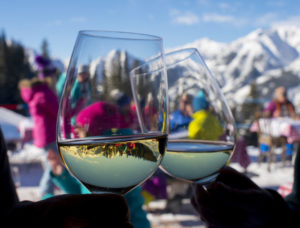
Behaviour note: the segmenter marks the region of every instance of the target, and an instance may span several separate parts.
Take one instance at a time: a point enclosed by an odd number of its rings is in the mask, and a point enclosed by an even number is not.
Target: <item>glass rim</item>
[[[183,53],[188,53],[185,56],[177,60],[173,63],[169,64],[166,63],[166,68],[168,68],[168,67],[179,63],[183,61],[184,61],[189,58],[193,55],[196,54],[200,56],[201,58],[201,56],[197,48],[180,48],[182,49],[177,49],[164,53],[164,58],[166,58],[166,57],[171,55],[175,55],[182,52]]]
[[[200,54],[197,49],[198,48],[180,48],[182,49],[177,49],[172,51],[166,52],[163,53],[163,56],[165,64],[165,69],[167,69],[172,66],[184,61],[189,58],[193,55],[195,54],[199,56],[202,62],[202,58]],[[133,73],[137,71],[143,67],[157,61],[157,60],[161,58],[161,56],[157,56],[151,59],[131,70],[131,73]],[[170,64],[167,64],[165,60],[166,60],[166,57],[173,55],[175,55],[181,53],[187,53],[182,58],[178,59]],[[152,73],[164,70],[164,66],[160,66],[160,67],[150,71]],[[143,75],[148,73],[150,72],[144,72],[140,73],[135,74],[137,75]]]
[[[124,31],[104,30],[81,30],[78,32],[79,36],[97,37],[100,38],[118,39],[127,40],[146,40],[153,41],[157,40],[158,41],[162,41],[162,39],[160,36],[143,33],[130,32]]]

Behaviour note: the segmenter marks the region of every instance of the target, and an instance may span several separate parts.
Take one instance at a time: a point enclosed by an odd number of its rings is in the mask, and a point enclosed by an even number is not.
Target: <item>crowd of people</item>
[[[60,159],[56,144],[56,125],[58,106],[58,100],[61,96],[66,76],[63,72],[55,85],[51,79],[56,72],[49,59],[38,56],[36,60],[38,70],[36,78],[22,80],[19,85],[21,97],[28,105],[30,113],[34,120],[33,141],[35,146],[44,150],[45,158],[45,168],[40,185],[41,201],[35,202],[20,202],[11,176],[7,154],[7,150],[1,130],[0,133],[0,162],[1,204],[0,208],[5,222],[11,227],[18,225],[37,227],[42,226],[75,227],[150,227],[150,223],[143,208],[144,198],[142,194],[144,190],[163,198],[167,197],[165,178],[158,174],[144,184],[144,189],[138,187],[123,196],[108,194],[102,195],[92,194],[67,171]],[[192,204],[203,221],[210,227],[297,227],[297,217],[300,213],[299,170],[300,155],[296,153],[293,193],[284,199],[275,191],[261,188],[251,181],[247,176],[228,167],[222,170],[216,180],[205,188],[201,185],[197,185],[191,199]],[[92,91],[89,66],[83,64],[78,70],[78,74],[75,85],[72,89],[70,106],[72,111],[65,121],[73,124],[64,128],[65,134],[74,134],[74,137],[79,137],[116,134],[106,129],[120,129],[120,133],[131,128],[131,124],[137,124],[137,119],[129,97],[124,94],[112,94],[116,105],[101,101],[92,103]],[[186,93],[180,97],[178,109],[170,114],[170,133],[187,130],[189,139],[215,140],[223,136],[223,129],[215,116],[203,91],[199,91],[194,98]],[[295,107],[287,100],[285,88],[281,87],[275,90],[274,100],[266,107],[265,116],[269,117],[290,116],[295,116]],[[67,194],[55,196],[54,191],[55,185]],[[145,119],[152,110],[150,106],[145,105]],[[105,116],[103,110],[110,110],[110,116]],[[156,192],[150,190],[156,183]],[[90,127],[86,128],[88,122]],[[214,129],[209,131],[204,129]]]
[[[41,56],[37,56],[35,60],[38,67],[37,77],[22,80],[19,85],[21,97],[28,105],[30,114],[34,122],[33,135],[33,142],[35,146],[44,150],[45,160],[45,168],[40,183],[40,188],[41,200],[52,198],[55,194],[55,187],[57,187],[66,194],[90,194],[89,190],[70,174],[64,166],[60,158],[56,144],[56,126],[58,107],[58,101],[61,97],[66,77],[66,72],[61,73],[55,85],[53,82],[54,76],[56,72],[53,68],[50,60]],[[103,134],[109,134],[112,132],[102,132],[108,129],[118,128],[121,129],[128,129],[130,124],[134,123],[132,114],[130,107],[130,99],[124,94],[119,95],[115,98],[116,106],[112,104],[102,101],[92,103],[92,97],[90,75],[90,70],[88,65],[82,65],[78,68],[76,80],[71,92],[70,114],[65,121],[76,127],[66,126],[64,130],[68,133],[74,134],[75,137],[82,137]],[[150,227],[150,224],[142,207],[144,202],[141,192],[141,188],[137,187],[132,191],[124,195],[130,211],[130,222],[136,227]],[[87,130],[86,123],[90,126]],[[110,110],[108,114],[106,110]]]

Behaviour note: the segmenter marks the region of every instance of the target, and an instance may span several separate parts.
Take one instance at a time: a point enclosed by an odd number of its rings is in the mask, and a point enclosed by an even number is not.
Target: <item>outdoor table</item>
[[[286,161],[286,148],[287,144],[295,144],[297,148],[300,138],[300,120],[296,120],[291,118],[285,118],[261,118],[255,121],[251,126],[250,131],[258,133],[258,140],[260,144],[260,152],[258,162],[260,163],[265,155],[268,159],[268,169],[270,172],[270,166],[271,162],[276,160],[275,148],[279,146],[282,147],[281,160],[284,165]]]
[[[263,134],[267,134],[273,137],[279,137],[281,136],[286,137],[288,143],[291,143],[300,142],[300,120],[296,120],[291,118],[260,118],[251,125],[250,131],[255,132],[259,132],[259,131]]]

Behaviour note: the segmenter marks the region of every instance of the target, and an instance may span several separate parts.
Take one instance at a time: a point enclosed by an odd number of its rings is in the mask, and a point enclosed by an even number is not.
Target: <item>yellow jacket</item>
[[[193,117],[193,121],[189,124],[188,130],[190,139],[215,140],[218,140],[221,135],[223,134],[223,130],[221,125],[217,118],[209,111],[207,110],[201,110],[196,112],[191,116]]]

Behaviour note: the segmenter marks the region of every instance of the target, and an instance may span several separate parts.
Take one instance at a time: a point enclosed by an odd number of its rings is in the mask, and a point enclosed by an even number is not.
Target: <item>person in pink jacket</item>
[[[111,135],[111,129],[119,128],[119,114],[116,106],[107,102],[100,101],[92,104],[83,109],[76,117],[76,122],[77,124],[74,130],[76,135],[74,136],[80,138],[88,136]]]
[[[56,124],[58,108],[58,102],[57,98],[55,94],[49,87],[46,83],[36,78],[32,80],[22,80],[20,83],[20,90],[22,99],[28,104],[29,110],[34,122],[33,137],[34,145],[40,148],[44,148],[48,144],[54,142],[56,139]]]
[[[56,140],[56,126],[58,107],[58,100],[54,92],[43,79],[34,78],[30,80],[25,79],[21,81],[19,85],[21,97],[28,105],[30,114],[32,117],[34,122],[33,135],[33,142],[35,146],[39,148],[44,149],[45,153],[49,150],[57,151]],[[54,189],[54,185],[51,180],[50,175],[50,169],[46,161],[46,168],[40,182],[40,190],[42,198],[47,198],[47,195],[53,195]]]

